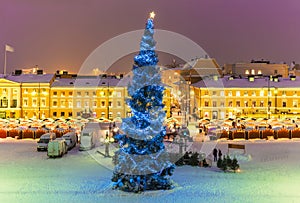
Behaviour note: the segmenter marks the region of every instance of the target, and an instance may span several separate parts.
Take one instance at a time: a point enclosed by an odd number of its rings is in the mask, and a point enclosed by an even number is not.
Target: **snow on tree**
[[[170,189],[173,186],[169,178],[173,173],[175,166],[170,160],[163,143],[163,138],[166,134],[166,130],[163,124],[165,117],[164,106],[162,102],[164,87],[161,81],[160,69],[157,65],[158,59],[155,50],[155,46],[156,42],[153,38],[154,32],[154,26],[153,19],[155,15],[153,11],[147,21],[143,36],[140,43],[140,49],[139,54],[134,57],[133,76],[131,84],[128,85],[128,93],[130,97],[127,102],[131,109],[132,113],[132,117],[123,119],[121,130],[126,134],[119,134],[115,136],[120,145],[120,149],[116,152],[114,161],[116,165],[114,171],[112,179],[114,183],[114,188],[118,188],[124,191],[133,192],[138,192],[148,190]]]

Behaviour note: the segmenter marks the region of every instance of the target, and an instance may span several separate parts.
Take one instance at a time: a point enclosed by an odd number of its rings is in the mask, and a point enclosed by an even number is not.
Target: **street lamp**
[[[268,108],[267,112],[268,116],[268,119],[270,119],[270,81],[272,77],[273,76],[269,76],[268,79],[268,91],[267,95],[268,93],[268,98],[267,102]]]
[[[109,81],[107,84],[107,119],[109,119]]]
[[[40,121],[40,81],[39,83],[38,96],[38,118]]]
[[[278,89],[276,86],[274,91],[275,97],[275,114],[277,114],[277,99]]]

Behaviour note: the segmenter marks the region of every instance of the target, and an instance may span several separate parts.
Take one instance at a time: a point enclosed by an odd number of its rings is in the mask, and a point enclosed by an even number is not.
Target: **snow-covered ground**
[[[78,152],[78,146],[61,158],[49,159],[46,152],[36,152],[36,140],[17,140],[9,139],[0,139],[0,202],[190,202],[300,202],[300,141],[296,140],[252,141],[219,141],[216,147],[222,150],[223,154],[227,153],[227,143],[235,143],[246,144],[246,155],[236,154],[241,152],[230,150],[231,154],[235,153],[240,160],[241,173],[224,173],[215,166],[208,168],[192,167],[188,166],[177,167],[172,178],[175,186],[173,190],[163,191],[148,191],[140,194],[128,193],[111,189],[112,166],[110,158],[105,158],[96,150],[105,151],[103,147],[87,152]],[[203,143],[195,143],[188,149],[193,151],[203,149],[210,145],[214,147],[214,143],[205,143],[203,148]]]

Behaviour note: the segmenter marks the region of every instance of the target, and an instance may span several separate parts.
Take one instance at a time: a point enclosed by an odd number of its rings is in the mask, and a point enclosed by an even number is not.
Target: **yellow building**
[[[198,111],[197,114],[201,117],[215,119],[222,119],[230,117],[242,116],[257,117],[265,117],[267,118],[285,116],[297,116],[300,112],[298,108],[300,104],[300,94],[299,90],[300,84],[300,80],[295,78],[248,78],[250,79],[227,77],[215,79],[214,78],[203,80],[191,86],[192,90],[194,93],[195,101],[195,107]]]
[[[126,117],[129,111],[125,101],[127,94],[126,87],[119,86],[120,79],[108,76],[103,77],[99,76],[78,76],[75,78],[57,78],[51,86],[51,114],[50,112],[51,117],[72,117],[85,116],[102,117],[112,119],[118,117]]]
[[[54,118],[63,117],[91,117],[98,118],[102,117],[112,119],[119,117],[123,118],[131,115],[131,111],[126,102],[126,98],[128,98],[127,89],[127,85],[128,81],[122,79],[122,77],[102,75],[98,76],[80,76],[68,74],[43,74],[41,70],[36,74],[23,74],[20,72],[16,75],[11,75],[0,78],[0,118],[33,118],[42,119],[50,117]],[[170,87],[166,87],[165,92],[165,96],[163,102],[165,106],[164,108],[169,118],[170,114]]]
[[[43,74],[41,71],[37,74],[25,74],[9,75],[4,78],[1,78],[0,82],[2,101],[2,106],[0,116],[2,118],[6,117],[7,118],[41,118],[49,116],[50,108],[49,104],[50,98],[49,96],[50,86],[56,76],[53,74]]]
[[[0,118],[8,118],[21,117],[21,104],[20,100],[21,96],[21,92],[20,83],[12,81],[6,78],[0,78]]]

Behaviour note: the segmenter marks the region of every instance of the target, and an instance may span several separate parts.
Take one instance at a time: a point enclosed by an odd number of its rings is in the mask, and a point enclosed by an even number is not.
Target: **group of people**
[[[219,156],[219,159],[222,158],[222,153],[220,149],[214,148],[213,153],[214,158],[214,162],[217,162]]]

